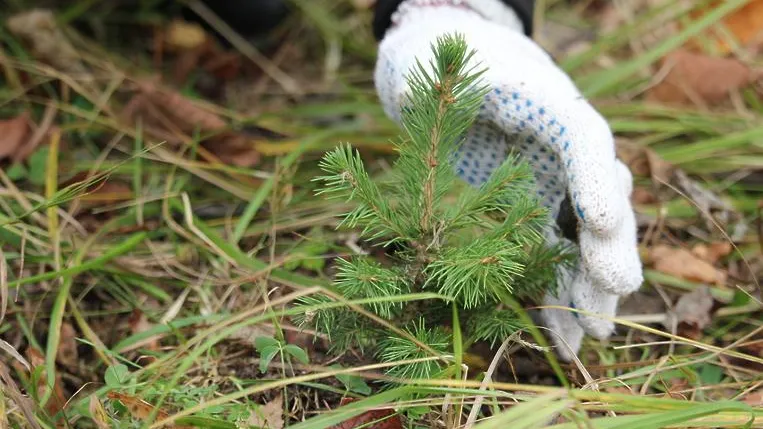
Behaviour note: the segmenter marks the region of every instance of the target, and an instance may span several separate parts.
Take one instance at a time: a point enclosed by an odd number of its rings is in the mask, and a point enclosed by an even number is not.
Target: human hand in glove
[[[612,333],[614,326],[607,318],[615,315],[619,297],[635,291],[642,282],[642,268],[637,249],[635,217],[630,202],[632,178],[627,168],[616,159],[613,135],[605,120],[583,97],[568,76],[558,68],[549,56],[524,33],[531,24],[531,3],[524,0],[380,0],[375,23],[380,42],[375,74],[376,87],[386,113],[398,122],[407,87],[406,78],[418,60],[425,64],[432,58],[431,46],[440,35],[462,33],[470,49],[475,49],[474,64],[487,68],[482,80],[492,89],[485,98],[478,117],[458,152],[456,166],[458,175],[473,186],[480,186],[505,159],[512,149],[518,151],[532,166],[536,179],[538,195],[555,220],[566,196],[574,210],[578,225],[579,263],[575,270],[560,270],[557,296],[547,295],[544,305],[571,307],[582,312],[547,308],[541,312],[544,323],[555,335],[551,335],[560,357],[568,361],[578,352],[585,332],[602,340]],[[565,239],[552,221],[545,233],[551,245]],[[599,314],[606,317],[589,316],[585,313]]]

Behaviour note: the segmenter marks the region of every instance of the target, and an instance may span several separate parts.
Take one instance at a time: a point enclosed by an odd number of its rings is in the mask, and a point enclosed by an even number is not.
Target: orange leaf
[[[763,44],[763,0],[751,0],[746,4],[733,12],[725,16],[721,21],[724,27],[736,40],[743,47],[747,47],[756,50]],[[731,46],[726,42],[727,38],[723,36],[722,32],[710,29],[705,32],[704,36],[714,40],[717,48],[723,54],[731,52]],[[695,12],[690,15],[694,20],[698,20],[704,16],[706,10],[711,10],[719,5],[720,1],[715,1],[708,4],[704,11]],[[700,42],[692,39],[691,44],[695,46],[701,46]]]
[[[730,254],[733,248],[731,243],[727,242],[716,242],[708,245],[700,244],[695,245],[692,249],[692,253],[698,257],[712,264],[717,263],[722,258]]]

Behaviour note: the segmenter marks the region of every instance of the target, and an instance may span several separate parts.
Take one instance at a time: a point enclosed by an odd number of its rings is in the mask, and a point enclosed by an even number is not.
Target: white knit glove
[[[608,338],[615,327],[606,317],[615,316],[618,298],[636,290],[642,282],[642,268],[637,249],[635,217],[629,201],[633,180],[627,168],[616,159],[613,136],[605,120],[582,96],[569,78],[538,45],[524,35],[521,23],[513,11],[498,0],[406,0],[393,17],[393,23],[380,43],[375,75],[376,87],[386,113],[398,122],[407,87],[406,77],[419,59],[425,65],[432,59],[431,46],[438,36],[457,32],[464,36],[470,49],[476,49],[473,65],[488,69],[483,79],[491,87],[475,124],[468,132],[457,157],[457,174],[473,186],[481,186],[512,149],[519,151],[534,168],[538,195],[556,220],[562,200],[568,192],[577,216],[579,228],[580,266],[571,272],[560,272],[558,295],[546,297],[545,304],[575,308],[584,312],[604,315],[596,317],[564,310],[544,309],[541,314],[546,326],[557,335],[551,335],[561,359],[570,360],[580,347],[584,332],[600,339]],[[547,234],[550,244],[564,240],[554,222],[549,222]]]

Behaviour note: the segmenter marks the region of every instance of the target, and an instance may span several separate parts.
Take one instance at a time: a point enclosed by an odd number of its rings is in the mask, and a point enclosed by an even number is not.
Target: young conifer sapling
[[[466,346],[476,341],[500,342],[523,327],[515,313],[506,306],[507,300],[536,299],[555,289],[556,267],[570,258],[563,248],[546,246],[542,231],[550,219],[536,197],[531,169],[518,156],[510,155],[479,188],[469,187],[457,178],[452,158],[476,117],[488,88],[480,81],[484,71],[469,66],[474,54],[460,34],[440,37],[432,47],[435,59],[426,66],[419,62],[408,78],[409,92],[400,118],[406,137],[396,144],[398,155],[390,183],[379,184],[371,179],[358,152],[345,144],[326,154],[319,166],[326,174],[316,179],[322,183],[321,194],[351,201],[356,206],[344,215],[339,227],[360,229],[362,238],[389,248],[393,263],[382,263],[366,255],[338,259],[333,291],[348,300],[367,300],[363,308],[399,329],[390,330],[350,307],[305,311],[300,320],[328,336],[335,351],[354,347],[372,352],[383,362],[407,361],[453,353],[452,334],[453,313],[451,303],[455,303]],[[389,375],[408,378],[429,378],[442,369],[443,360],[429,360],[393,366]],[[406,301],[392,298],[419,292],[436,292],[442,299]],[[328,295],[307,297],[299,303],[307,309],[333,300]]]

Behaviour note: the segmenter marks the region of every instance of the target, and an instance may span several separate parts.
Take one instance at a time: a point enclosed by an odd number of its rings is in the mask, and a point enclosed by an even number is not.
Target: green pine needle
[[[368,298],[376,298],[402,294],[411,292],[408,281],[403,274],[395,270],[382,267],[379,263],[367,257],[356,257],[349,261],[341,258],[337,259],[338,267],[335,284],[338,289],[348,299]],[[387,319],[391,319],[396,311],[402,310],[402,302],[378,302],[369,305],[376,314]]]
[[[441,371],[441,361],[437,359],[431,359],[433,356],[411,340],[393,335],[389,335],[380,341],[378,357],[382,362],[401,362],[410,360],[425,359],[430,359],[413,363],[406,363],[395,366],[386,371],[391,376],[406,379],[424,379],[431,378]],[[441,355],[445,355],[451,348],[451,336],[439,327],[427,328],[424,318],[420,318],[414,322],[404,329],[420,342],[427,345]]]

